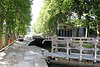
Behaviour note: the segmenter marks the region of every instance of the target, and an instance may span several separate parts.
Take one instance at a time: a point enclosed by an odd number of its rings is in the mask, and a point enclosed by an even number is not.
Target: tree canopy
[[[0,42],[1,40],[0,45],[2,44],[2,35],[3,33],[1,32],[5,31],[6,37],[6,44],[8,44],[7,40],[8,42],[8,36],[10,33],[10,38],[12,38],[12,40],[16,37],[11,37],[13,36],[21,34],[24,35],[28,32],[26,31],[29,26],[30,26],[31,16],[31,5],[33,0],[0,0],[0,36],[1,34],[0,38]],[[5,29],[7,30],[3,30],[3,26],[7,27]]]
[[[44,3],[39,15],[39,16],[36,23],[35,23],[37,27],[36,28],[37,31],[40,32],[45,35],[45,34],[50,35],[56,35],[57,33],[56,34],[57,28],[56,30],[57,26],[57,23],[68,23],[73,25],[73,27],[78,27],[76,28],[82,27],[86,27],[86,37],[90,34],[88,34],[90,27],[93,27],[93,25],[95,29],[96,27],[97,32],[97,36],[100,37],[100,1],[98,0],[44,0]],[[75,16],[72,14],[76,14]]]

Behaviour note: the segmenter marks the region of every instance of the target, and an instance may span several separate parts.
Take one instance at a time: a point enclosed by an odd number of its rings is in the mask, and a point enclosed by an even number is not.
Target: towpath
[[[40,48],[36,46],[28,46],[28,44],[32,41],[28,40],[26,40],[19,42],[18,40],[14,45],[10,46],[10,48],[5,51],[0,53],[0,67],[48,67],[46,62],[45,59],[45,58],[42,54],[42,48]]]

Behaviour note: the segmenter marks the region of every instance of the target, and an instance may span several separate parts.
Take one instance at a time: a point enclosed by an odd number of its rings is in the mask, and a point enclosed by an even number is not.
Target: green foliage
[[[66,13],[67,15],[71,7],[72,0],[44,0],[44,4],[41,11],[40,12],[39,17],[38,17],[36,25],[37,25],[37,31],[43,33],[41,34],[52,36],[52,35],[56,35],[57,27],[57,23],[63,22],[64,24],[66,20]]]
[[[31,2],[28,0],[9,0],[7,4],[7,8],[6,17],[6,22],[9,24],[7,25],[9,30],[14,30],[15,31],[16,29],[16,33],[21,34],[27,33],[26,32],[26,28],[28,28],[30,24],[31,18],[31,13],[30,15],[31,11],[31,8],[30,10],[31,6]]]
[[[89,48],[93,48],[93,46],[91,45],[83,45],[83,47]]]
[[[16,33],[21,34],[25,34],[26,33],[26,29],[30,26],[31,16],[31,5],[33,0],[0,0],[0,20],[1,22],[3,18],[3,22],[5,19],[6,25],[5,25],[9,30],[10,31],[16,31]]]
[[[57,27],[57,23],[64,23],[66,22],[73,25],[75,27],[86,27],[88,30],[88,27],[92,27],[96,28],[97,23],[99,23],[100,21],[100,0],[44,0],[44,3],[39,15],[39,16],[35,25],[36,25],[36,31],[40,32],[45,35],[56,35]],[[72,14],[76,13],[76,15],[75,16]]]

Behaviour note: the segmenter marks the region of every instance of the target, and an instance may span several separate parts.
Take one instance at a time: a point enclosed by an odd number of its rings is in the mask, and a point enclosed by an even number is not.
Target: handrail
[[[80,63],[82,61],[83,58],[82,57],[83,56],[83,53],[82,52],[83,52],[83,50],[92,50],[94,53],[93,54],[94,59],[93,59],[95,63],[98,59],[97,59],[97,56],[98,56],[97,52],[100,50],[100,48],[98,48],[97,46],[100,45],[100,38],[92,38],[92,37],[55,37],[55,38],[48,38],[47,40],[44,40],[43,42],[45,41],[52,41],[51,56],[52,56],[52,59],[54,57],[53,53],[56,53],[59,52],[58,49],[66,49],[68,51],[66,52],[66,57],[68,59],[70,58],[69,55],[70,55],[70,51],[71,49],[74,49],[74,48],[80,50],[80,52],[79,55],[81,56],[78,58],[80,60]],[[93,48],[88,48],[88,49],[86,47],[83,47],[83,45],[92,45],[93,46]],[[77,48],[76,47],[71,47],[70,45],[74,46],[75,44],[78,44],[78,47]],[[66,46],[62,47],[62,45],[66,45]],[[60,41],[63,42],[63,43],[59,43]],[[58,46],[58,45],[61,45],[61,46]],[[64,44],[64,43],[66,43]],[[54,52],[54,51],[56,51]],[[77,45],[76,45],[77,46]],[[100,61],[100,60],[99,61]]]

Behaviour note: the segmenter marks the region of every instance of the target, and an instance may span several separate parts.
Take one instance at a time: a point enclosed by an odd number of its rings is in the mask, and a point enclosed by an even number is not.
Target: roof
[[[65,23],[57,23],[63,25],[68,25],[73,26],[71,24]]]

